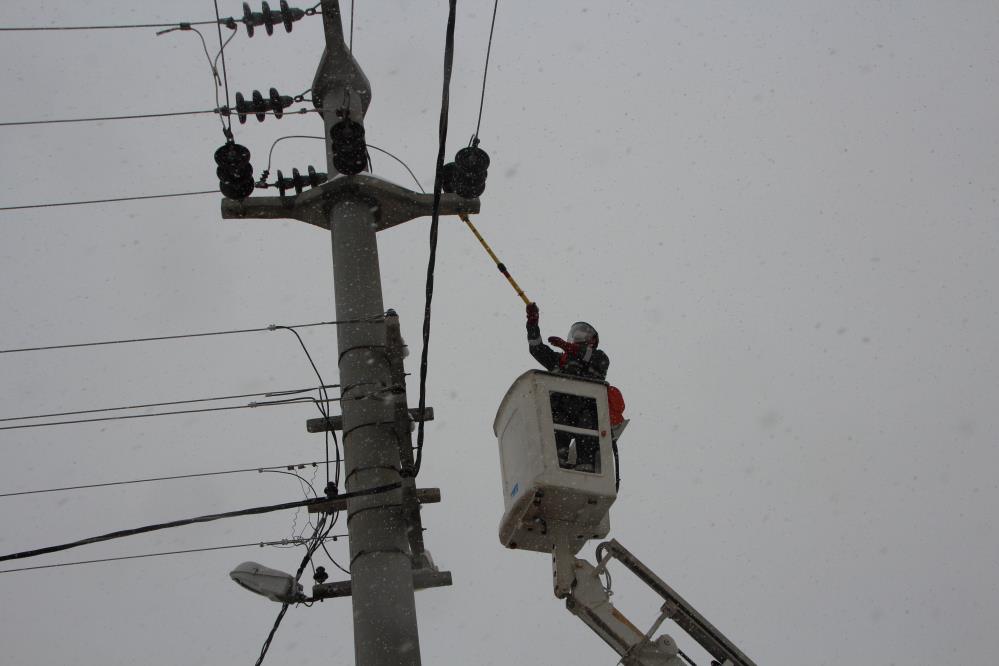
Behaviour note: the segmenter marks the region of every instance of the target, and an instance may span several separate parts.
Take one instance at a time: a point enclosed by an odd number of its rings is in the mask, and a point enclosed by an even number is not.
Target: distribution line
[[[373,323],[384,320],[384,316],[358,319],[326,321],[292,325],[278,325],[272,324],[265,327],[204,332],[135,338],[79,343],[63,344],[0,350],[0,354],[86,347],[143,342],[168,340],[237,334],[278,330],[283,329],[293,329],[332,325],[367,323]]]
[[[0,570],[0,574],[55,568],[88,564],[137,559],[170,555],[184,554],[240,548],[255,546],[259,547],[304,545],[311,542],[312,538],[304,538],[284,539],[272,541],[197,548],[112,557],[35,566]],[[330,540],[335,541],[347,535],[332,535],[323,537],[323,541]]]
[[[40,208],[107,203],[176,197],[191,196],[213,194],[218,194],[218,190],[202,191],[153,195],[145,195],[129,197],[122,197],[80,201],[36,204],[0,207],[0,211],[20,210]]]
[[[136,119],[156,118],[187,115],[210,114],[219,113],[218,109],[172,112],[144,114],[82,118],[58,119],[54,119],[23,121],[0,122],[0,127],[49,124],[91,122]]]
[[[303,397],[286,400],[256,402],[252,402],[242,405],[183,410],[175,410],[145,414],[138,414],[103,417],[88,419],[76,419],[30,424],[25,424],[0,427],[0,431],[19,429],[26,429],[62,425],[68,425],[154,417],[160,416],[205,413],[273,406],[296,404],[315,403],[320,402],[313,398],[307,398]],[[329,400],[338,402],[339,398],[334,398]]]
[[[116,411],[187,404],[238,399],[252,397],[273,397],[295,395],[312,391],[338,387],[340,385],[324,385],[320,387],[314,387],[257,393],[241,394],[194,399],[190,399],[112,407],[70,411],[24,416],[0,418],[0,422],[6,422],[24,420],[29,420]]]
[[[315,467],[330,461],[313,461],[283,465],[246,468],[186,474],[144,478],[120,481],[105,482],[53,488],[1,493],[0,497],[6,497],[86,489],[172,480],[228,475],[240,473],[256,472],[260,473],[296,469],[302,469],[308,466]]]
[[[118,531],[62,544],[9,554],[0,556],[0,562],[5,561],[28,558],[75,548],[86,545],[182,526],[250,515],[256,515],[327,502],[327,497],[323,497],[272,505],[262,506],[228,512],[206,515]],[[402,483],[393,483],[364,490],[340,494],[338,498],[345,499],[388,492],[400,488]]]

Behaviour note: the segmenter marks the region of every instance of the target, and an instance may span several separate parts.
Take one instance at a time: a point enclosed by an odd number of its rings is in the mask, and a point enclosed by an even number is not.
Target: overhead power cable
[[[257,402],[252,402],[242,405],[216,407],[184,410],[175,410],[145,414],[136,414],[80,419],[76,419],[27,424],[4,426],[0,427],[0,431],[19,429],[27,429],[63,425],[70,425],[154,417],[172,415],[177,415],[201,413],[207,413],[264,407],[318,402],[315,398],[304,397],[285,400],[280,400]],[[331,400],[340,400],[338,397]]]
[[[219,109],[204,110],[140,114],[83,118],[53,119],[22,121],[0,122],[0,127],[51,124],[92,122],[169,117],[176,116],[220,113]]]
[[[439,124],[439,148],[436,163],[433,196],[433,207],[429,243],[430,247],[427,270],[423,332],[423,347],[421,357],[419,401],[420,414],[426,408],[426,385],[428,366],[428,353],[430,334],[431,310],[434,287],[434,272],[435,268],[443,169],[448,125],[449,99],[449,90],[453,61],[456,0],[449,0],[449,12],[446,30],[442,99]],[[413,473],[418,475],[422,461],[422,452],[424,440],[424,423],[421,418],[418,426],[417,449]]]
[[[207,191],[202,191],[178,193],[111,198],[92,200],[74,201],[12,206],[0,207],[0,211],[20,210],[29,209],[53,207],[81,205],[155,199],[190,196],[213,194],[218,195],[218,190],[211,190]]]
[[[103,408],[70,411],[24,416],[0,418],[0,422],[5,422],[69,416],[146,408],[229,400],[253,397],[274,397],[300,394],[316,390],[315,386],[301,389],[293,389],[260,393],[239,394],[204,398],[180,400]],[[335,387],[340,385],[321,386],[322,389]]]
[[[483,74],[482,88],[480,100],[480,105],[474,138],[478,138],[483,112],[487,73],[488,73],[489,60],[493,38],[496,17],[498,6],[498,0],[494,0],[494,5],[489,35],[485,62]]]
[[[197,548],[148,553],[126,556],[121,556],[95,559],[25,567],[12,569],[0,570],[0,574],[28,571],[33,570],[57,568],[80,565],[156,557],[169,555],[186,554],[249,547],[290,546],[301,545],[312,542],[312,538],[296,538],[270,541]],[[335,541],[345,535],[324,536],[324,541],[329,540]]]
[[[307,466],[316,467],[329,461],[312,461],[282,465],[225,470],[144,478],[118,481],[104,482],[52,488],[0,493],[0,498],[25,495],[58,492],[144,483],[193,478],[209,477],[252,472],[259,473],[297,469],[302,469]]]
[[[213,20],[208,21],[161,23],[129,24],[103,25],[65,26],[41,26],[19,27],[0,27],[0,31],[8,32],[17,31],[60,31],[83,30],[131,29],[160,28],[167,28],[171,27],[179,29],[183,26],[209,25],[218,22]]]
[[[156,341],[226,335],[279,330],[284,329],[295,329],[319,326],[366,323],[374,323],[385,320],[383,316],[356,319],[327,321],[291,325],[280,325],[272,324],[264,327],[180,334],[90,342],[63,344],[0,350],[0,354],[75,348]]]
[[[0,556],[0,562],[5,561],[28,558],[71,549],[86,545],[132,536],[140,534],[194,524],[250,515],[255,515],[307,506],[328,501],[326,497],[302,500],[273,505],[262,506],[215,514],[211,514],[118,531],[62,544],[9,554]],[[394,483],[363,490],[340,494],[338,498],[345,499],[388,492],[400,488],[402,483]]]

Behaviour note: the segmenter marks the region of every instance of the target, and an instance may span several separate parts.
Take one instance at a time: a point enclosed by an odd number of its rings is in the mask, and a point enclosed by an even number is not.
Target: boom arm
[[[553,555],[553,563],[556,597],[565,598],[567,608],[591,628],[620,655],[625,666],[684,666],[679,649],[673,639],[664,634],[653,640],[652,636],[666,619],[671,619],[714,658],[713,666],[754,666],[756,665],[686,601],[615,539],[599,544],[597,551],[598,564],[594,566],[557,547]],[[616,559],[650,587],[663,599],[660,615],[649,630],[643,633],[610,603],[610,591],[600,580],[611,558]]]

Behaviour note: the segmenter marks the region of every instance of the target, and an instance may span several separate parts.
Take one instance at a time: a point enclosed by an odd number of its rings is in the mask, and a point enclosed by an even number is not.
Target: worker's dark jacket
[[[529,350],[531,354],[547,371],[593,379],[604,380],[609,367],[609,358],[602,350],[594,349],[590,352],[588,360],[559,352],[546,345],[542,340],[539,325],[528,323],[527,327]]]

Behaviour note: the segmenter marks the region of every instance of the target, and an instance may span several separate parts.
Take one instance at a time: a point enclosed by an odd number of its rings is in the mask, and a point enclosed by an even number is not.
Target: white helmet
[[[566,341],[595,348],[599,345],[599,338],[598,333],[594,327],[585,322],[576,322],[570,327]]]

